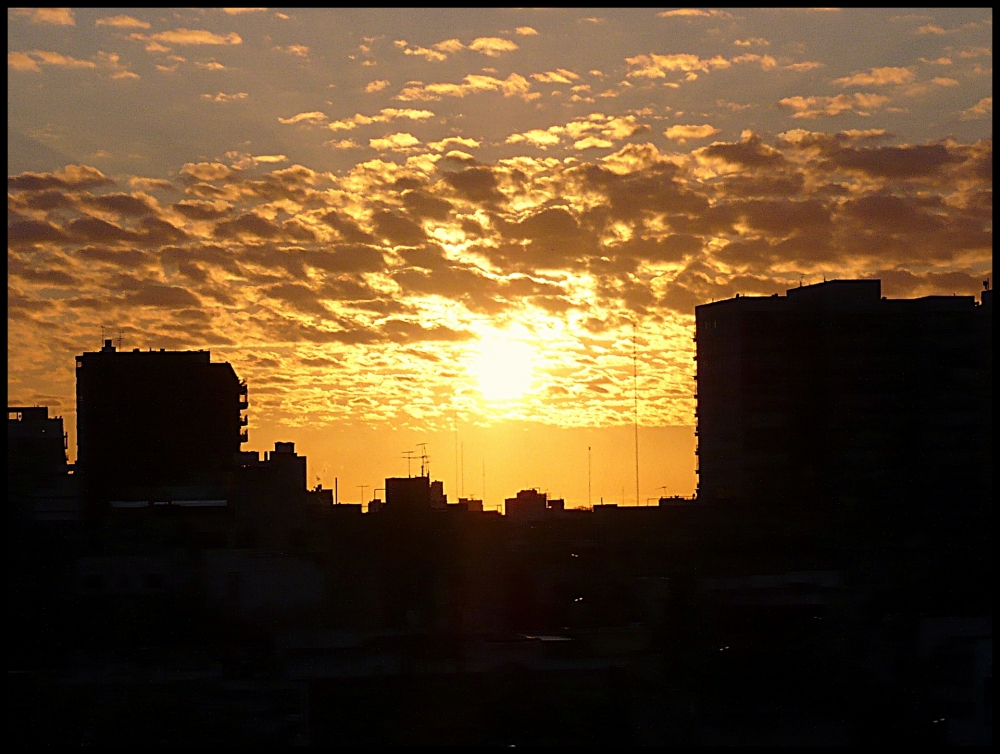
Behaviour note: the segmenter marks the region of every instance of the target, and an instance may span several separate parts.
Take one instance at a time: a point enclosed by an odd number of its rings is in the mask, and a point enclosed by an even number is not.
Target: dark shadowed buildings
[[[122,505],[179,500],[218,500],[227,498],[227,483],[235,455],[247,438],[242,411],[247,408],[246,389],[229,363],[211,363],[209,351],[144,351],[118,352],[108,339],[100,351],[81,354],[76,361],[78,469],[89,501],[100,506],[109,502]]]
[[[696,308],[699,497],[709,500],[870,501],[945,504],[986,498],[992,472],[991,291],[979,305],[972,296],[931,296],[904,301],[882,298],[879,280],[837,280],[788,290],[787,296],[737,297]]]

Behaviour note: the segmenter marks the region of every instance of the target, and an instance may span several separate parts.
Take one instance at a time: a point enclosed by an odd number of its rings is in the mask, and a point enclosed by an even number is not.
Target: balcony
[[[248,401],[246,397],[242,397],[238,404],[240,411],[245,411],[248,407]]]
[[[247,426],[249,421],[247,416],[241,416],[239,421],[239,425],[243,427]]]
[[[248,432],[249,431],[245,430],[240,433],[240,444],[247,443],[248,441]]]

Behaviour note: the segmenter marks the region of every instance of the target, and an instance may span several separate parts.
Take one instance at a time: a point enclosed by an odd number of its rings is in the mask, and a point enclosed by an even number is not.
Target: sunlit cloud
[[[481,146],[481,142],[474,139],[463,137],[448,137],[442,140],[428,143],[428,147],[438,151],[443,151],[450,146],[461,146],[467,148],[477,148]]]
[[[538,32],[533,27],[527,26],[520,26],[515,29],[515,34],[522,36],[531,36],[538,35]]]
[[[403,101],[438,101],[445,97],[463,98],[472,94],[488,92],[501,92],[504,97],[517,97],[527,100],[537,99],[542,95],[530,91],[530,83],[522,76],[512,72],[504,81],[488,75],[470,74],[465,76],[462,83],[437,83],[404,87],[394,98]]]
[[[249,94],[244,92],[232,93],[232,94],[221,92],[219,92],[214,95],[208,93],[201,95],[203,99],[205,99],[219,103],[227,103],[241,101],[248,98]]]
[[[106,26],[116,28],[136,28],[149,29],[152,24],[127,15],[122,14],[113,16],[100,18],[95,21],[95,26]]]
[[[373,93],[381,91],[390,85],[390,81],[382,79],[384,80],[375,80],[368,83],[364,90],[367,93]]]
[[[264,12],[268,11],[268,8],[223,8],[222,10],[229,15],[238,15],[251,13]]]
[[[709,10],[695,9],[677,9],[658,13],[657,16],[663,18],[710,18],[729,19],[733,16],[728,12],[716,9]]]
[[[368,116],[359,113],[350,118],[330,122],[327,127],[331,130],[352,130],[360,126],[364,126],[376,123],[384,123],[400,119],[405,119],[413,121],[423,121],[435,117],[432,111],[406,108],[401,109],[391,108],[383,108],[378,115]],[[306,115],[313,116],[317,113],[311,113]],[[311,117],[309,121],[314,122]]]
[[[242,39],[239,34],[232,32],[228,34],[221,35],[205,30],[196,30],[182,28],[174,30],[161,32],[150,35],[134,34],[130,37],[139,40],[150,41],[184,46],[191,45],[237,45],[242,43]]]
[[[309,53],[310,49],[308,46],[302,45],[293,45],[279,46],[272,48],[276,51],[283,52],[290,55],[301,57],[307,57]]]
[[[867,73],[858,73],[833,80],[833,84],[843,87],[873,85],[877,86],[886,85],[899,85],[912,82],[915,77],[914,72],[908,68],[894,67],[884,67],[880,68],[873,68]]]
[[[961,113],[960,119],[964,121],[975,120],[992,117],[992,96],[978,100],[977,104]]]
[[[793,111],[792,118],[814,118],[828,116],[836,116],[846,113],[854,113],[860,115],[867,115],[871,112],[882,108],[890,100],[886,96],[868,93],[856,93],[852,95],[838,95],[834,97],[824,96],[813,96],[807,97],[797,96],[785,98],[779,101],[780,105]]]
[[[665,130],[664,134],[668,139],[675,140],[682,144],[689,140],[695,140],[708,138],[722,132],[709,124],[703,124],[701,125],[674,125]]]
[[[374,138],[369,140],[369,145],[373,148],[379,151],[398,151],[403,152],[408,151],[422,142],[410,133],[399,132],[380,138]]]
[[[13,8],[11,11],[13,16],[19,18],[28,18],[32,23],[39,24],[47,24],[61,26],[75,26],[75,15],[73,10],[69,8]]]
[[[481,37],[473,40],[468,46],[469,50],[479,52],[490,57],[497,57],[506,52],[510,52],[519,49],[518,45],[510,40],[494,37]]]
[[[628,78],[665,78],[668,72],[684,72],[697,71],[708,72],[714,69],[728,68],[732,63],[721,56],[716,56],[710,59],[702,59],[697,55],[685,53],[681,54],[661,55],[651,53],[628,58],[624,61],[630,66],[631,70],[626,74]]]

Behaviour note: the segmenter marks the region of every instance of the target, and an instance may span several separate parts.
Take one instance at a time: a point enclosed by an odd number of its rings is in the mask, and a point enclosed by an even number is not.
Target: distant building
[[[225,499],[234,456],[247,439],[243,412],[247,407],[247,389],[229,363],[211,363],[209,351],[117,351],[108,339],[100,351],[81,354],[76,360],[78,469],[90,503],[139,504],[166,497],[178,500]]]
[[[464,506],[464,510],[472,512],[483,512],[483,499],[467,498],[459,498],[457,505],[460,506]]]
[[[61,417],[48,417],[48,407],[24,407],[10,406],[8,410],[7,440],[8,450],[8,518],[13,519],[41,521],[69,521],[79,519],[81,511],[76,479],[71,475],[66,453],[67,439]]]
[[[505,515],[514,520],[535,520],[543,518],[548,514],[565,512],[565,501],[561,499],[549,499],[546,493],[540,492],[536,489],[520,490],[516,496],[505,500]]]
[[[699,497],[710,500],[897,501],[942,503],[984,497],[992,476],[991,295],[984,295],[981,306],[970,296],[932,296],[908,300],[883,299],[879,280],[837,280],[789,290],[786,296],[738,297],[696,307]]]

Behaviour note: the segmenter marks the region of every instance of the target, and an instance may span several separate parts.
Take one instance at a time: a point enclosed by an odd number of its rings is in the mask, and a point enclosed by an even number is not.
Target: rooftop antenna
[[[636,324],[633,320],[633,384],[634,402],[633,411],[635,458],[635,475],[636,497],[636,506],[640,505],[639,496],[639,456],[638,433],[638,403],[637,380],[637,360],[636,337]]]
[[[362,489],[362,502],[366,501],[365,500],[365,490],[370,486],[368,485],[358,485],[359,488]]]
[[[421,448],[421,453],[420,457],[421,463],[421,477],[426,476],[430,477],[429,468],[429,458],[426,451],[427,443],[417,443],[417,446]],[[425,466],[426,468],[426,474],[425,471]]]
[[[460,496],[465,497],[464,488],[464,439],[461,443],[461,477]]]
[[[118,330],[117,346],[119,353],[122,349],[122,330],[120,327]]]
[[[455,461],[455,490],[459,492],[459,438],[457,420],[457,410],[455,410],[453,419],[454,423],[454,439]]]
[[[482,465],[482,498],[481,502],[485,502],[485,491],[486,487],[485,486],[486,482],[485,469],[485,461],[483,458]]]
[[[102,323],[101,328],[101,344],[103,348],[103,346],[105,342],[105,327]]]
[[[403,456],[407,460],[408,464],[408,477],[412,476],[411,475],[411,463],[413,456],[414,451],[410,450],[406,450],[408,451],[404,451]]]

